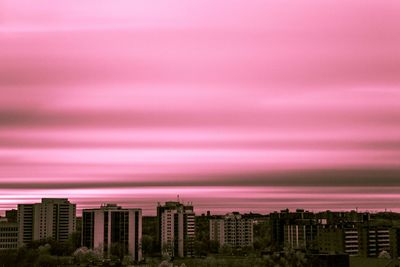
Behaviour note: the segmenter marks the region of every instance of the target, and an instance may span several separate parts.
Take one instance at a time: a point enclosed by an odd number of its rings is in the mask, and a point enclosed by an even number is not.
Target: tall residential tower
[[[166,202],[165,205],[158,205],[157,209],[158,227],[158,241],[161,247],[161,251],[168,254],[173,257],[190,257],[194,256],[194,252],[195,224],[195,215],[192,205],[185,205],[178,202]]]
[[[18,245],[22,246],[34,240],[38,240],[52,238],[60,242],[64,242],[68,240],[69,236],[75,231],[76,223],[76,205],[69,202],[68,199],[43,198],[41,203],[29,204],[18,204],[18,213],[17,217],[19,230],[18,237]]]
[[[82,215],[82,245],[92,249],[100,249],[106,256],[115,255],[131,255],[135,261],[141,261],[142,257],[142,250],[141,246],[142,236],[142,209],[124,209],[114,204],[106,204],[97,209],[84,209]]]

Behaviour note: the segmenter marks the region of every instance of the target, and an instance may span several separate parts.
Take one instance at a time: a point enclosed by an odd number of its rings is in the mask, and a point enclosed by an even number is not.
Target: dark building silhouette
[[[400,232],[392,226],[391,220],[383,220],[376,216],[372,219],[370,213],[359,213],[355,211],[345,212],[337,212],[327,211],[316,213],[309,212],[299,209],[294,212],[287,210],[283,210],[279,213],[275,212],[270,214],[271,233],[272,243],[276,249],[288,248],[297,249],[301,249],[309,251],[318,251],[324,254],[345,254],[353,256],[368,257],[377,257],[382,253],[386,252],[393,256],[398,257],[400,250],[398,246],[400,239]]]
[[[360,245],[359,241],[360,239],[359,230],[357,226],[353,224],[343,224],[341,225],[324,225],[320,226],[318,233],[317,243],[317,249],[322,253],[333,253],[331,252],[340,253],[344,253],[355,256],[360,254]]]
[[[10,210],[6,210],[5,212],[5,216],[7,219],[7,221],[11,223],[12,222],[17,222],[17,217],[18,211],[16,209],[12,209]]]

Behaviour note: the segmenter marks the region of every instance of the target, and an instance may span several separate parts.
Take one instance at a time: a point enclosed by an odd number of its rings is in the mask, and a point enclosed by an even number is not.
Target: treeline
[[[33,241],[26,245],[18,249],[0,250],[0,266],[9,267],[44,267],[67,266],[71,264],[72,257],[70,256],[80,247],[80,239],[78,233],[72,234],[67,242],[61,243],[52,239],[48,239],[37,241]]]

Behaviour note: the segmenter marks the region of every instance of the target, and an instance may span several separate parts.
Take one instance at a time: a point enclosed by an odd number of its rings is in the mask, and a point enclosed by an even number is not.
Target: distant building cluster
[[[66,199],[52,199],[44,198],[41,203],[27,204],[18,204],[18,210],[6,211],[6,217],[0,217],[0,250],[18,248],[37,240],[52,239],[64,243],[77,230],[76,204],[72,204]],[[126,255],[132,256],[135,261],[142,261],[142,209],[126,209],[114,204],[105,204],[96,209],[84,209],[79,220],[82,246],[101,252],[107,257],[111,254]],[[194,257],[195,224],[195,214],[192,205],[185,205],[179,202],[166,202],[164,206],[159,204],[157,208],[157,232],[160,249],[172,257]]]
[[[196,237],[201,236],[221,247],[228,247],[237,251],[253,247],[255,240],[255,227],[261,223],[267,226],[270,242],[273,251],[282,251],[286,248],[311,252],[315,255],[342,255],[368,257],[378,257],[385,252],[393,258],[399,257],[400,249],[400,217],[394,220],[388,212],[377,219],[375,214],[354,212],[339,212],[327,211],[315,213],[299,209],[295,211],[284,210],[265,215],[257,214],[242,214],[235,212],[224,215],[213,215],[209,212],[196,217],[192,203],[184,204],[178,200],[156,205],[157,216],[152,220],[145,220],[148,224],[153,220],[155,227],[154,233],[157,249],[161,254],[171,257],[196,257]],[[19,204],[17,210],[7,210],[4,217],[0,217],[0,250],[21,248],[33,241],[50,239],[65,243],[73,233],[78,232],[83,246],[100,252],[106,257],[113,255],[130,255],[136,262],[143,259],[142,243],[143,229],[146,225],[143,221],[142,209],[136,208],[124,208],[114,204],[102,204],[99,208],[83,209],[82,217],[76,218],[76,206],[67,199],[55,199],[43,198],[41,203]],[[202,228],[196,223],[201,221]]]
[[[384,251],[397,258],[400,252],[400,228],[390,220],[372,220],[370,213],[359,213],[355,211],[347,212],[335,212],[329,211],[314,213],[299,209],[294,212],[287,210],[271,213],[270,218],[273,245],[280,248],[286,247],[296,249],[302,249],[314,251],[321,253],[344,253],[351,256],[372,257],[377,257]]]

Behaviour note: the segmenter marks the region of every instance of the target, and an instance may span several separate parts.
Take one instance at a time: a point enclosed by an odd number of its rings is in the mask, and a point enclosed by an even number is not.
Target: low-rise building
[[[0,250],[11,249],[16,249],[18,245],[18,224],[15,222],[11,222],[3,221],[1,222],[0,223]]]

